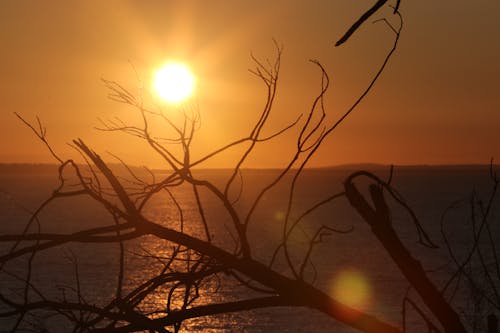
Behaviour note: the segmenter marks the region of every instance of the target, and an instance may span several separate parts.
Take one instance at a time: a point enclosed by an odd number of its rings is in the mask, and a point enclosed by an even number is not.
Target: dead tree
[[[394,33],[394,43],[370,83],[350,107],[332,123],[328,123],[325,95],[329,87],[329,77],[324,67],[317,61],[311,61],[321,73],[319,92],[308,111],[283,129],[273,133],[267,133],[265,127],[272,112],[279,81],[282,47],[276,43],[276,60],[269,64],[254,58],[255,67],[251,72],[261,80],[266,90],[266,103],[247,135],[196,159],[190,154],[199,123],[197,110],[186,110],[182,122],[177,124],[163,110],[146,108],[141,99],[116,82],[105,80],[111,99],[132,107],[141,116],[142,124],[131,125],[118,120],[102,122],[102,130],[122,132],[143,140],[164,160],[166,173],[159,175],[150,172],[150,180],[123,163],[129,174],[127,180],[117,174],[101,156],[81,139],[73,140],[73,146],[81,155],[86,165],[59,156],[47,141],[45,130],[40,122],[35,127],[20,117],[46,145],[59,164],[59,185],[31,216],[22,233],[0,235],[0,242],[6,246],[0,257],[0,270],[2,274],[22,282],[23,289],[16,293],[0,294],[0,317],[12,318],[10,329],[47,329],[33,324],[34,318],[48,316],[66,319],[74,331],[123,332],[143,331],[160,332],[179,331],[186,320],[203,316],[268,307],[292,306],[314,309],[361,332],[404,332],[402,328],[342,303],[318,288],[304,272],[310,266],[312,250],[327,233],[342,232],[324,223],[310,237],[309,244],[297,260],[291,236],[300,227],[303,217],[331,202],[346,197],[372,229],[409,282],[417,290],[440,324],[429,323],[430,330],[439,331],[437,324],[446,332],[466,332],[458,316],[433,285],[420,265],[405,248],[392,228],[383,192],[392,193],[388,184],[369,174],[354,174],[345,181],[345,190],[327,197],[306,209],[297,218],[292,214],[297,184],[306,166],[322,144],[353,111],[372,89],[396,49],[402,26],[398,0],[394,8],[395,25],[387,19],[380,20]],[[37,257],[46,251],[72,243],[116,245],[117,271],[113,291],[100,303],[88,301],[83,291],[77,254],[68,255],[75,272],[74,286],[63,288],[59,296],[49,295],[39,289],[32,277]],[[261,143],[272,140],[290,130],[297,130],[296,149],[285,168],[258,191],[247,209],[238,209],[241,170],[246,160]],[[257,209],[268,192],[283,182],[289,182],[280,241],[276,245],[270,264],[256,259],[249,229],[255,222]],[[73,232],[44,232],[41,214],[57,201],[84,197],[100,206],[109,216],[109,224],[89,228],[83,227]],[[194,168],[234,147],[244,147],[242,154],[223,185],[198,177]],[[234,295],[235,300],[208,303],[200,291],[206,284],[216,291],[222,276],[230,278],[247,292]],[[127,266],[130,256],[159,264],[158,272],[139,284],[130,286],[127,281]],[[230,222],[225,234],[231,236],[233,242],[219,243],[221,229],[215,226],[219,222],[207,213],[202,191],[209,193],[222,207]],[[148,205],[158,198],[168,200],[176,215],[176,223],[167,224],[148,215]],[[147,252],[137,256],[126,251],[126,243],[148,238],[162,241],[161,253]],[[360,176],[369,176],[376,183],[370,188],[373,207],[359,193],[353,181]],[[181,186],[189,188],[194,199],[195,218],[187,216],[177,191]],[[337,44],[341,44],[387,1],[379,1],[354,24]],[[152,121],[163,121],[169,134],[159,138],[151,129]],[[27,265],[21,276],[9,268],[17,263]],[[276,270],[274,264],[279,256],[286,264],[286,270]],[[423,229],[418,227],[422,240],[432,246]],[[152,308],[148,298],[158,298],[162,301]],[[199,232],[192,232],[193,225]]]
[[[490,165],[491,190],[485,196],[474,191],[466,198],[454,202],[446,209],[441,218],[441,234],[452,264],[455,269],[442,288],[442,292],[447,295],[451,304],[463,293],[469,301],[465,304],[458,302],[457,306],[473,332],[488,332],[492,333],[498,331],[498,321],[497,316],[500,309],[500,264],[497,244],[498,236],[498,231],[494,224],[496,203],[498,199],[498,186],[500,181],[494,169],[493,159]],[[451,227],[450,214],[461,207],[466,207],[469,213],[460,219],[461,224],[465,227],[469,236],[467,240],[462,240],[460,246],[452,234],[457,227]]]

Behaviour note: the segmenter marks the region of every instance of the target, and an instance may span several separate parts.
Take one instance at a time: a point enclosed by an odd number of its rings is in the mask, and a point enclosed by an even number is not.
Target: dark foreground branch
[[[373,206],[369,204],[353,183],[354,179],[351,175],[344,184],[347,198],[366,223],[370,225],[373,233],[381,243],[389,255],[405,277],[418,293],[424,302],[437,318],[447,333],[465,333],[466,331],[457,314],[429,278],[419,261],[414,258],[400,239],[393,227],[389,210],[383,194],[383,187],[378,184],[372,184],[369,188]],[[377,178],[374,174],[372,178]]]
[[[388,1],[386,0],[379,0],[369,9],[354,23],[351,26],[341,38],[336,42],[335,46],[339,46],[346,42],[361,25],[376,12]],[[399,6],[399,2],[398,0],[398,4]],[[397,10],[396,8],[395,13]]]
[[[180,244],[215,259],[225,266],[237,270],[257,282],[276,291],[278,295],[288,300],[290,305],[302,304],[304,306],[318,310],[332,317],[345,324],[363,332],[380,333],[402,333],[401,330],[372,316],[337,301],[325,293],[302,281],[293,280],[270,269],[265,265],[252,259],[240,258],[209,243],[148,221],[144,219],[138,224],[143,232],[154,236]]]

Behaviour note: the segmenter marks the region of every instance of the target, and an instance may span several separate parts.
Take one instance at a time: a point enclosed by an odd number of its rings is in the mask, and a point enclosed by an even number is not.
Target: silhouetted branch
[[[353,34],[354,32],[358,30],[361,25],[381,8],[385,4],[387,3],[387,0],[378,0],[375,4],[362,15],[360,17],[346,32],[335,44],[335,46],[339,46],[346,42]],[[398,11],[400,3],[400,0],[398,0],[396,5],[394,8],[394,13],[395,15]]]
[[[27,121],[20,115],[16,112],[14,112],[17,118],[21,120],[26,126],[30,128],[37,137],[43,142],[50,152],[53,157],[60,163],[62,164],[63,160],[60,158],[58,156],[47,141],[46,133],[46,129],[42,124],[38,116],[36,117],[37,121],[38,129],[35,128],[32,124]]]
[[[440,322],[446,333],[451,333],[466,332],[465,328],[462,323],[458,315],[431,281],[422,267],[419,261],[412,256],[406,247],[401,241],[393,227],[388,206],[383,195],[384,186],[382,181],[376,176],[366,172],[356,172],[347,178],[344,184],[346,195],[350,203],[360,215],[365,222],[369,224],[373,233],[381,243],[385,249],[387,253],[393,260],[408,281],[419,294],[424,302]],[[353,183],[354,179],[361,174],[368,175],[372,178],[378,180],[378,182],[369,186],[369,190],[373,205],[369,204]]]
[[[499,180],[497,179],[491,162],[489,171],[492,187],[485,203],[479,199],[479,195],[474,190],[468,199],[456,201],[446,209],[441,218],[441,233],[450,258],[455,267],[453,272],[444,285],[443,292],[447,292],[451,302],[458,293],[467,293],[471,300],[469,305],[473,308],[466,318],[471,324],[474,330],[486,330],[485,318],[489,311],[500,311],[500,305],[499,264],[495,238],[494,229],[490,227],[494,203],[497,197]],[[471,240],[465,253],[461,253],[464,245],[458,246],[452,246],[451,234],[444,226],[449,213],[461,207],[468,207],[471,233]]]

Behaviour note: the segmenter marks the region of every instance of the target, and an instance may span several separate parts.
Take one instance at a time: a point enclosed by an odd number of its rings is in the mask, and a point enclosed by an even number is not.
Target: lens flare
[[[369,304],[371,296],[371,290],[369,282],[365,276],[359,271],[352,269],[345,269],[336,274],[332,282],[332,287],[333,297],[339,301],[351,307],[358,309],[365,309]]]

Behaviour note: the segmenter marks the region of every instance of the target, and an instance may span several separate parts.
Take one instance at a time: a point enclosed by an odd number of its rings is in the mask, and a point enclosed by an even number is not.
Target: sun
[[[171,62],[166,64],[155,73],[154,82],[154,89],[160,98],[171,103],[178,103],[185,100],[192,95],[195,85],[195,80],[193,75],[187,66],[180,63]]]

